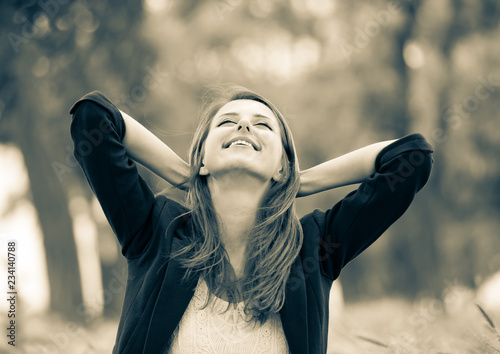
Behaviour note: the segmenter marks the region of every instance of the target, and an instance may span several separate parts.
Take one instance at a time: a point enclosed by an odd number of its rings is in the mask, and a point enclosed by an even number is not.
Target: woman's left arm
[[[415,196],[427,182],[431,171],[433,161],[432,157],[433,147],[419,134],[411,134],[392,142],[382,142],[386,146],[377,152],[374,161],[372,154],[378,149],[373,146],[358,150],[311,169],[306,175],[309,181],[304,181],[305,192],[310,194],[336,186],[363,180],[358,188],[348,194],[331,208],[324,212],[318,209],[300,219],[304,233],[312,240],[316,236],[320,245],[318,256],[324,275],[333,281],[338,276],[343,267],[371,244],[408,209]],[[308,242],[316,247],[316,242]],[[342,171],[336,170],[342,167]]]
[[[377,156],[384,148],[398,139],[375,143],[356,150],[301,172],[300,181],[300,188],[297,197],[302,197],[343,186],[362,182],[375,172],[375,161]]]

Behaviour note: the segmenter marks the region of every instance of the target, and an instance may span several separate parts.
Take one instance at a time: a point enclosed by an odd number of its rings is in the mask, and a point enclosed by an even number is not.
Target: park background
[[[203,94],[207,85],[234,82],[265,95],[284,113],[293,132],[302,170],[376,141],[394,139],[417,131],[426,137],[435,149],[431,178],[405,214],[379,240],[344,269],[332,319],[329,353],[375,353],[500,352],[500,304],[499,276],[500,266],[500,124],[500,2],[496,0],[372,0],[218,0],[196,1],[166,0],[109,0],[105,1],[27,0],[0,3],[0,222],[2,290],[7,284],[7,241],[16,240],[17,313],[16,349],[7,345],[6,330],[1,331],[1,353],[110,353],[114,340],[123,297],[126,265],[113,234],[80,168],[75,163],[69,130],[71,105],[86,93],[99,89],[123,111],[130,113],[185,159]],[[298,200],[297,207],[300,216],[317,208],[328,209],[357,186],[348,186]],[[156,193],[170,186],[140,165],[138,170]],[[1,301],[1,328],[8,327],[8,302]]]

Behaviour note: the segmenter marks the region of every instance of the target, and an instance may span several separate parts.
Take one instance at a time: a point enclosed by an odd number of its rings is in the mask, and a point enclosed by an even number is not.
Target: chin
[[[215,173],[220,175],[225,174],[232,174],[235,178],[239,178],[252,177],[262,180],[264,182],[270,181],[272,176],[265,172],[261,170],[238,164],[239,165],[231,165],[224,168]]]

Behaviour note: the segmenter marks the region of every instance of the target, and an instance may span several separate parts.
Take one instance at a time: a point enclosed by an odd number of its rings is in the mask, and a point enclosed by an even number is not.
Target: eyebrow
[[[272,119],[265,115],[263,115],[259,113],[255,114],[253,114],[253,117],[261,118],[265,118],[271,121],[272,121]],[[239,113],[235,112],[229,112],[221,115],[220,117],[227,116],[239,116]]]

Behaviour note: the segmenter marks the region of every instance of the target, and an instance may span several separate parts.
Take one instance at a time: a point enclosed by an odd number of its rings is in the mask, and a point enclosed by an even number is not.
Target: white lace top
[[[257,321],[245,322],[244,303],[240,302],[237,306],[231,306],[224,314],[223,311],[227,308],[228,302],[216,297],[206,308],[202,309],[208,295],[208,287],[205,281],[200,278],[193,296],[178,326],[172,336],[172,342],[168,354],[205,353],[219,354],[223,353],[238,354],[262,353],[276,354],[289,353],[288,345],[283,330],[279,314],[273,314],[261,327]]]

